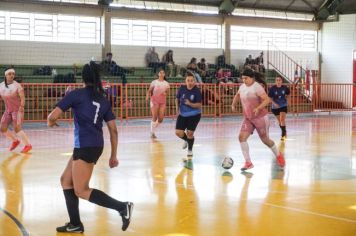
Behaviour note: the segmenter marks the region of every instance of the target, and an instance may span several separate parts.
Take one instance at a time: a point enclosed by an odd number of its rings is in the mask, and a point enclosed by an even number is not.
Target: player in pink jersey
[[[5,106],[5,110],[0,123],[1,128],[1,132],[8,138],[13,142],[9,149],[11,151],[15,149],[21,142],[16,138],[19,137],[25,145],[21,152],[25,153],[29,152],[32,148],[27,136],[23,130],[22,131],[22,126],[24,115],[25,98],[23,89],[21,85],[14,80],[15,74],[15,70],[12,68],[6,68],[5,71],[5,77],[4,82],[0,83],[0,97],[4,100]],[[12,123],[16,135],[9,131],[8,126]]]
[[[151,138],[156,138],[155,131],[156,129],[163,120],[164,118],[166,107],[166,97],[170,87],[168,82],[166,81],[165,72],[163,69],[160,69],[158,75],[158,79],[154,80],[151,84],[146,96],[146,101],[147,103],[150,98],[150,106],[152,115],[151,126]]]
[[[252,132],[253,132],[255,128],[262,142],[270,148],[276,157],[279,165],[282,169],[285,165],[285,161],[282,153],[278,152],[278,150],[275,144],[269,137],[269,122],[266,107],[271,101],[267,95],[264,89],[260,84],[255,81],[255,75],[253,70],[249,69],[245,69],[242,75],[243,82],[233,100],[232,106],[232,110],[235,111],[236,109],[236,105],[240,99],[242,105],[244,119],[243,119],[239,135],[239,140],[243,155],[245,159],[245,165],[240,169],[243,171],[253,168],[249,153],[249,147],[247,141]]]

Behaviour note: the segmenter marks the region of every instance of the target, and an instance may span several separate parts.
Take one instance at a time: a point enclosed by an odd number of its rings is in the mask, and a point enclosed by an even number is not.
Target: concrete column
[[[227,64],[231,64],[231,24],[224,20],[223,27],[223,46],[225,58]]]
[[[102,24],[101,24],[103,28],[102,31],[101,39],[102,45],[102,56],[103,60],[106,56],[106,53],[111,52],[111,12],[109,8],[104,8],[103,11],[102,20]]]

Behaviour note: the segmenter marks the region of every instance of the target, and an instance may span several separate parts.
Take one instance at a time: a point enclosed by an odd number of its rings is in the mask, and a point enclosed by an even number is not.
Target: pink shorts
[[[5,124],[6,125],[8,126],[9,125],[12,123],[14,126],[17,125],[21,125],[23,122],[24,115],[23,112],[9,112],[5,110],[5,111],[1,119],[1,125]]]
[[[150,106],[151,108],[156,107],[157,109],[157,107],[161,108],[164,107],[165,109],[166,105],[166,102],[159,102],[151,99],[150,104]]]
[[[257,132],[260,137],[260,138],[269,137],[269,122],[268,115],[265,115],[265,116],[257,118],[250,119],[244,118],[244,120],[242,122],[240,132],[246,132],[251,133],[256,129]]]

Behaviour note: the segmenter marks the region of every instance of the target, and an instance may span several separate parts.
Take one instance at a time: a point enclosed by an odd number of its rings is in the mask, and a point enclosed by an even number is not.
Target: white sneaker
[[[188,146],[188,145],[187,141],[184,141],[182,148],[182,149],[186,149]]]
[[[158,137],[154,134],[156,133],[151,132],[151,137],[152,139],[156,139]]]
[[[188,150],[187,155],[188,157],[192,157],[193,155],[193,154],[192,150]]]

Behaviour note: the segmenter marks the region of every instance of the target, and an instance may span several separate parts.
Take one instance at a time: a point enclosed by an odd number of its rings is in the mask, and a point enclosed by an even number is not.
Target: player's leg
[[[194,116],[188,118],[187,127],[187,135],[188,151],[187,155],[192,157],[193,155],[193,147],[195,139],[194,138],[194,133],[201,118],[201,114]]]
[[[185,149],[188,147],[187,139],[187,133],[186,135],[185,131],[187,127],[186,122],[187,124],[187,118],[180,115],[177,117],[176,124],[176,130],[175,132],[176,136],[184,140],[184,143],[182,148]]]
[[[23,112],[14,112],[11,114],[12,116],[14,130],[16,134],[21,140],[25,145],[21,152],[21,153],[25,153],[29,152],[32,148],[32,146],[29,141],[27,134],[24,132],[22,127],[24,115]]]
[[[285,140],[287,136],[286,127],[286,121],[285,123],[287,111],[287,107],[285,107],[281,109],[280,116],[280,124],[282,131],[282,140]]]
[[[10,123],[11,125],[12,119],[11,114],[10,114],[5,111],[1,119],[0,124],[0,129],[3,134],[10,140],[13,142],[9,148],[10,151],[14,150],[20,143],[20,142],[12,132],[8,129],[9,125]]]
[[[97,189],[93,189],[89,188],[89,184],[92,174],[95,163],[102,153],[102,149],[98,148],[91,148],[77,155],[86,155],[86,157],[80,157],[80,159],[74,160],[72,166],[72,171],[74,190],[76,195],[80,198],[85,199],[95,204],[118,211],[122,218],[123,223],[122,230],[126,230],[130,223],[133,207],[133,203],[129,202],[122,202],[115,199],[111,197],[102,191]]]
[[[247,142],[247,140],[251,134],[252,132],[253,134],[254,127],[250,121],[246,119],[244,119],[241,125],[239,136],[239,140],[242,153],[245,160],[245,164],[244,165],[241,169],[243,171],[253,168],[253,165],[250,158],[249,150],[249,146]]]
[[[71,221],[67,223],[63,226],[56,228],[57,232],[78,232],[76,233],[84,232],[84,228],[80,219],[79,206],[79,200],[75,193],[72,178],[72,167],[73,159],[71,158],[68,162],[66,167],[61,176],[60,180],[64,195],[66,203],[67,210],[70,220]]]
[[[158,104],[155,103],[151,101],[151,108],[152,118],[151,122],[150,129],[151,138],[156,138],[155,132],[156,128],[158,125],[158,116],[159,108]]]
[[[274,141],[269,138],[269,120],[267,115],[265,116],[260,118],[254,119],[253,123],[256,128],[258,134],[261,140],[265,145],[269,147],[277,159],[277,161],[280,167],[284,167],[285,163],[284,157],[283,157],[282,153],[279,152],[276,145],[275,145]]]

